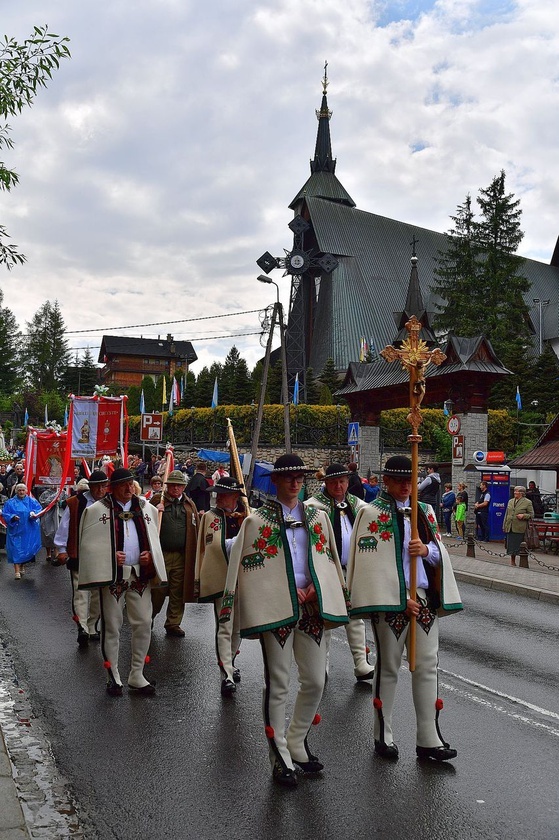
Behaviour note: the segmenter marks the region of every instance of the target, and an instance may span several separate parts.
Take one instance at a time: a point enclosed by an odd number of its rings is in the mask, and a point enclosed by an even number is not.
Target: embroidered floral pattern
[[[109,586],[109,590],[111,594],[116,600],[118,602],[122,596],[128,589],[128,581],[121,580],[114,583]]]
[[[325,553],[328,557],[332,557],[329,547],[327,545],[327,538],[323,531],[322,524],[320,521],[315,521],[318,517],[318,512],[316,509],[312,509],[308,520],[309,528],[309,537],[312,547],[320,554]]]
[[[371,534],[376,535],[384,542],[391,541],[393,534],[393,521],[390,511],[383,508],[379,508],[372,506],[373,515],[378,511],[376,518],[371,521],[368,526],[368,530]],[[368,546],[364,543],[363,550],[375,550],[377,543],[376,538],[374,543]]]
[[[308,635],[320,646],[324,630],[324,626],[323,621],[319,613],[317,602],[305,602],[300,605],[301,615],[298,624],[299,629]]]
[[[141,596],[147,587],[149,583],[136,579],[135,579],[129,582],[129,590],[137,592]]]
[[[428,635],[431,628],[434,622],[435,614],[425,605],[421,605],[419,613],[416,619],[418,626],[422,628],[427,635]]]
[[[265,524],[259,528],[259,537],[254,541],[252,546],[257,554],[251,555],[244,558],[242,562],[244,567],[248,558],[253,558],[260,556],[262,562],[250,564],[251,568],[257,565],[263,565],[264,558],[272,558],[278,555],[278,550],[282,548],[282,542],[280,529],[277,525]]]
[[[293,628],[289,626],[284,626],[271,631],[274,636],[281,647],[283,649],[291,633]]]
[[[209,526],[213,531],[217,531],[220,530],[220,519],[219,517],[215,517],[209,525]]]
[[[385,620],[398,640],[402,634],[406,629],[409,624],[409,619],[404,612],[398,612],[394,613],[385,613]]]

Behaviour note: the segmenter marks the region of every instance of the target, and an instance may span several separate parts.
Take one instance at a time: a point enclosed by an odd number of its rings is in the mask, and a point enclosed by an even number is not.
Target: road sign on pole
[[[348,446],[357,446],[359,443],[359,422],[349,422],[348,425]]]
[[[163,423],[163,415],[159,412],[152,413],[145,413],[141,415],[140,440],[153,443],[158,443],[162,441]]]

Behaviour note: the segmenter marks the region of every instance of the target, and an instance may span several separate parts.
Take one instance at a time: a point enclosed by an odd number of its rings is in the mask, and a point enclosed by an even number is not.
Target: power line
[[[109,332],[118,330],[135,329],[146,327],[159,326],[182,323],[222,318],[248,314],[252,314],[262,311],[259,309],[250,310],[211,316],[201,316],[203,317],[165,321],[114,327],[89,328],[84,330],[64,331],[68,335],[75,335],[84,333],[103,332]]]
[[[202,343],[213,340],[231,338],[248,336],[261,335],[262,331],[254,332],[235,334],[228,334],[217,336],[210,336],[206,337],[202,336],[194,338],[195,341]],[[93,350],[100,349],[101,345],[95,346],[88,345],[89,350]],[[78,350],[82,350],[86,348],[80,347],[69,348],[71,351]]]

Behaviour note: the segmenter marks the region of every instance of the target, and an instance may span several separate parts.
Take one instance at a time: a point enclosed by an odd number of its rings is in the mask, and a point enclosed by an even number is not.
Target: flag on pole
[[[140,404],[139,406],[140,414],[144,414],[145,412],[145,400],[144,393],[143,389],[142,389],[140,397]]]
[[[211,407],[213,409],[217,408],[218,404],[218,381],[217,376],[215,379],[212,398]]]
[[[169,399],[169,403],[168,410],[169,416],[173,416],[174,404],[174,387],[171,386]]]
[[[176,407],[180,407],[181,397],[180,389],[175,377],[173,377],[172,385],[173,397],[173,403]]]
[[[66,403],[64,416],[63,423],[63,427],[67,427],[68,425],[69,414],[68,410],[68,406]]]
[[[27,408],[26,406],[25,411],[23,425],[26,426],[29,424],[29,417]]]
[[[298,374],[297,372],[295,379],[293,394],[293,403],[296,407],[299,403],[299,381]]]
[[[184,397],[185,387],[185,376],[181,377],[180,393],[181,403]]]
[[[166,388],[166,378],[164,374],[163,376],[162,399],[162,407],[164,408],[167,401]]]
[[[445,401],[443,404],[443,413],[445,416],[449,416],[448,401]]]
[[[49,421],[48,416],[48,406],[45,402],[44,417],[45,428],[47,426]]]
[[[521,397],[519,389],[519,386],[517,386],[516,393],[516,400],[517,410],[522,410],[522,404]]]

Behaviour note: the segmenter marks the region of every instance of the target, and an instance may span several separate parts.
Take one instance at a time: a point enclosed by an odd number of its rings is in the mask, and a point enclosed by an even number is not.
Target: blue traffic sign
[[[349,422],[348,425],[348,445],[354,446],[359,444],[359,422]]]

